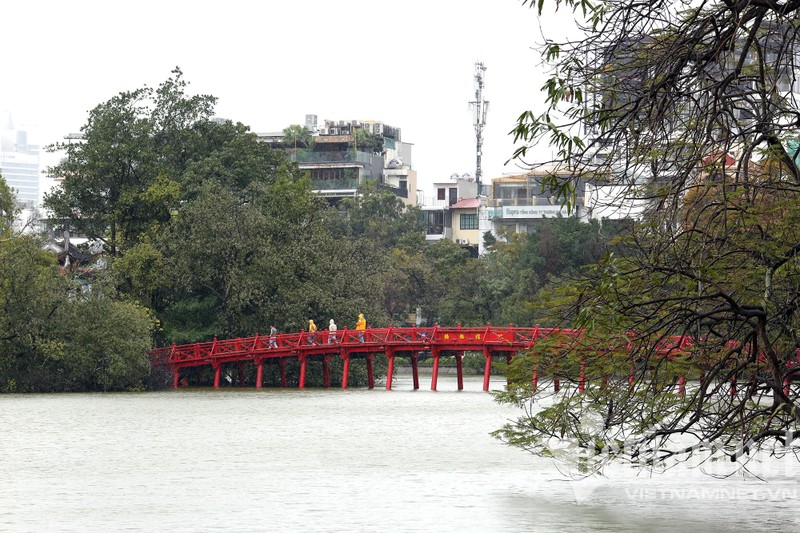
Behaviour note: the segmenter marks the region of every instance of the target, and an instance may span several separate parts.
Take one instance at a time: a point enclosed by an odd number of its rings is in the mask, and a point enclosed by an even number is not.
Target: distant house
[[[305,127],[312,137],[309,146],[291,146],[284,138],[284,133],[258,134],[260,140],[285,150],[290,160],[296,162],[299,168],[310,172],[314,192],[334,204],[344,198],[355,196],[358,186],[372,180],[380,188],[391,190],[407,205],[416,205],[417,174],[412,168],[412,144],[401,141],[401,129],[375,121],[341,121],[325,120],[323,127],[318,127],[316,115],[306,115]]]

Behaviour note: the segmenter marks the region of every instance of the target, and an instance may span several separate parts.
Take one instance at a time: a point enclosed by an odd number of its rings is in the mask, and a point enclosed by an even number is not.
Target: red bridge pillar
[[[410,357],[411,361],[413,382],[413,389],[418,391],[419,387],[418,359],[419,353],[414,351]]]
[[[300,362],[300,367],[299,386],[300,390],[305,388],[305,382],[307,366],[307,357],[304,355],[299,355],[298,357]]]
[[[490,378],[492,359],[492,355],[490,350],[488,347],[484,347],[483,352],[484,352],[485,362],[484,374],[483,391],[489,391]]]
[[[245,363],[239,363],[238,367],[237,386],[239,387],[243,387],[245,383],[244,364]]]
[[[177,367],[173,369],[173,383],[172,388],[174,389],[178,389],[179,387],[179,383],[180,373],[178,368]]]
[[[366,358],[367,369],[368,379],[368,389],[374,389],[374,381],[373,364],[373,360],[374,354],[369,353]]]
[[[322,363],[323,365],[323,384],[325,388],[330,388],[330,383],[329,364],[330,356],[324,354]]]
[[[347,389],[348,383],[349,374],[350,358],[350,354],[347,352],[343,352],[342,355],[343,363],[342,380],[341,389]]]
[[[220,388],[221,373],[221,365],[218,363],[213,363],[212,366],[214,370],[214,386],[215,390]]]
[[[391,348],[387,347],[386,349],[387,363],[386,389],[387,390],[391,390],[392,388],[393,373],[394,359],[394,353]]]
[[[256,377],[256,388],[262,388],[263,382],[263,366],[264,362],[262,358],[256,361],[257,368]]]
[[[281,386],[284,388],[288,387],[287,375],[286,370],[286,358],[280,358],[279,363],[281,382]]]
[[[433,347],[431,349],[433,360],[432,373],[431,388],[432,392],[437,390],[438,376],[439,366],[440,352],[439,348]]]
[[[457,387],[459,391],[463,390],[463,373],[462,360],[464,355],[464,351],[460,353],[456,354],[455,358],[456,360],[457,374]]]

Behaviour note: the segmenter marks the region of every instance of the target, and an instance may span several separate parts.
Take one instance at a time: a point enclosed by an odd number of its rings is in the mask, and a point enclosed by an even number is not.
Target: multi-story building
[[[433,183],[434,196],[419,194],[417,200],[417,204],[420,208],[426,224],[426,240],[455,239],[452,218],[451,206],[466,198],[476,198],[477,184],[468,176],[460,176],[455,174],[451,177],[451,181]]]
[[[492,180],[491,195],[487,202],[486,210],[481,215],[490,221],[492,232],[496,235],[502,228],[516,233],[532,231],[542,218],[573,217],[586,221],[605,218],[610,219],[633,218],[640,216],[645,206],[645,201],[626,194],[625,187],[594,182],[590,179],[571,180],[576,190],[569,210],[559,196],[542,183],[547,175],[563,173],[564,178],[570,177],[571,173],[552,167],[544,167],[522,174],[499,177]]]
[[[553,167],[544,167],[523,174],[502,176],[491,180],[491,186],[483,188],[490,196],[478,196],[475,182],[468,176],[464,177],[452,176],[453,181],[433,183],[434,196],[425,196],[419,199],[418,203],[426,224],[426,239],[430,241],[444,239],[452,240],[476,256],[484,252],[484,236],[488,231],[496,237],[505,232],[520,233],[536,231],[536,227],[545,218],[574,217],[585,221],[604,218],[613,219],[640,217],[646,203],[639,199],[624,197],[620,186],[612,186],[587,180],[572,181],[576,184],[576,193],[569,210],[558,195],[547,187],[545,176],[562,173],[565,178],[572,175]]]
[[[491,183],[491,193],[484,216],[492,222],[492,229],[495,234],[501,229],[507,229],[517,233],[531,231],[537,220],[548,218],[573,216],[580,218],[586,218],[584,183],[581,179],[577,184],[576,189],[577,195],[573,209],[568,211],[554,192],[543,185],[543,179],[548,175],[559,170],[542,168],[523,174],[507,176],[493,179]]]
[[[3,110],[0,114],[0,171],[8,186],[13,190],[17,202],[22,208],[33,209],[39,204],[39,146],[28,144],[27,131],[15,129],[11,114]]]
[[[400,129],[375,121],[339,121],[325,120],[323,126],[318,127],[316,115],[307,115],[304,127],[309,134],[309,139],[298,147],[296,143],[288,142],[283,132],[271,134],[258,134],[262,140],[285,149],[291,160],[296,162],[300,169],[310,171],[313,189],[316,193],[334,203],[343,198],[355,196],[358,186],[372,180],[379,186],[391,190],[408,205],[414,205],[416,201],[417,174],[412,168],[412,144],[402,142]]]

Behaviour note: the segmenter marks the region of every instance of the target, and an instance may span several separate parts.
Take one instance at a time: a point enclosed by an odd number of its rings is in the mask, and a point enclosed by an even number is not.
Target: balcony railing
[[[339,179],[317,180],[312,180],[312,190],[351,190],[357,189],[360,181],[356,178],[352,179]]]
[[[352,150],[346,151],[318,152],[303,150],[298,150],[297,152],[289,151],[288,156],[289,160],[301,164],[347,163],[357,163],[368,164],[371,162],[372,154],[365,152],[356,152]]]

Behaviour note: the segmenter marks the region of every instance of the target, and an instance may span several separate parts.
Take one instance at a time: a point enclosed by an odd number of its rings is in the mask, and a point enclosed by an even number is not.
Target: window
[[[437,199],[440,200],[445,200],[446,198],[446,189],[442,188],[438,188],[437,191]]]
[[[456,188],[450,188],[449,191],[449,205],[451,205],[457,202],[458,200],[458,189]]]
[[[444,213],[441,211],[429,211],[425,212],[426,234],[431,235],[444,235]]]
[[[471,230],[478,229],[478,219],[476,214],[460,214],[460,229],[465,230]]]

